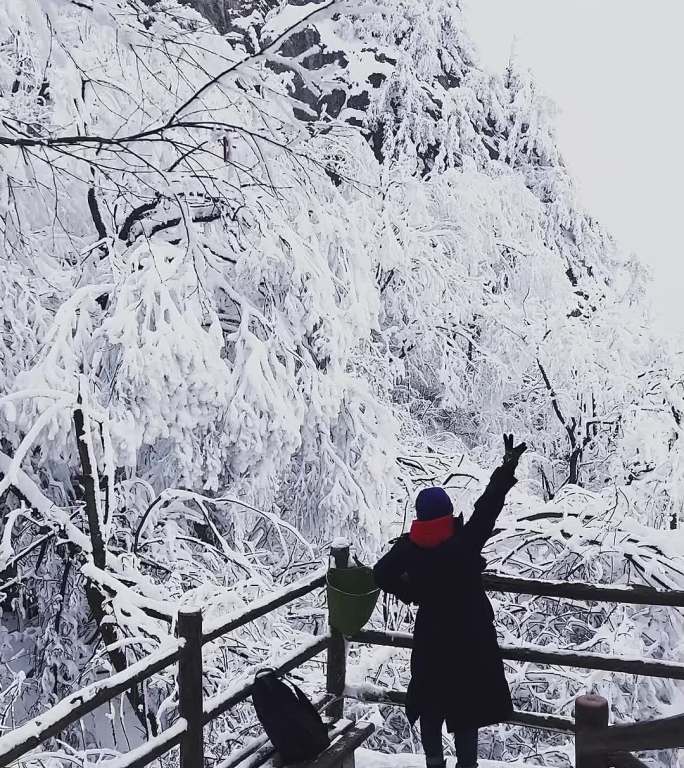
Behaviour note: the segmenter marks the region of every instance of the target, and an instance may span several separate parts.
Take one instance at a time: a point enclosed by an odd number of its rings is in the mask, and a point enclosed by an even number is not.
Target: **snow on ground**
[[[423,768],[425,764],[423,755],[407,754],[388,754],[376,752],[366,749],[359,749],[355,751],[356,761],[356,768]],[[504,762],[479,760],[479,768],[522,768],[530,764],[520,762]],[[456,758],[447,758],[447,768],[453,768],[456,762]]]

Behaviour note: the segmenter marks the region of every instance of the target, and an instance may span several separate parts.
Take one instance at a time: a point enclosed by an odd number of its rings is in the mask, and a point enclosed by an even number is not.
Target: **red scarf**
[[[411,526],[409,537],[412,542],[418,546],[424,548],[432,548],[437,546],[449,539],[455,534],[455,518],[451,515],[448,515],[426,521],[414,520]]]

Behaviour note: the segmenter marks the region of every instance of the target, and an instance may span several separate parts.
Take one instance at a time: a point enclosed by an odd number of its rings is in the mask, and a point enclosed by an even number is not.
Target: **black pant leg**
[[[478,746],[478,729],[463,731],[454,733],[454,741],[458,764],[458,768],[474,768],[477,766]]]
[[[442,735],[443,718],[437,716],[427,715],[421,715],[420,720],[421,741],[426,758],[427,766],[442,766],[444,762]]]

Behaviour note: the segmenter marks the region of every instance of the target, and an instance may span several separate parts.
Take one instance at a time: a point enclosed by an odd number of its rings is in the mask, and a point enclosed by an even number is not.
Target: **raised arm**
[[[393,546],[391,550],[378,561],[374,568],[374,577],[377,585],[384,591],[394,595],[407,604],[418,602],[416,593],[411,584],[407,572],[407,563],[410,545],[407,538],[403,535]]]
[[[504,435],[505,454],[502,465],[496,468],[492,474],[485,490],[475,503],[473,514],[465,525],[463,534],[473,549],[479,552],[492,534],[498,517],[503,507],[507,493],[517,481],[514,474],[520,457],[527,447],[525,442],[513,447],[513,435]]]

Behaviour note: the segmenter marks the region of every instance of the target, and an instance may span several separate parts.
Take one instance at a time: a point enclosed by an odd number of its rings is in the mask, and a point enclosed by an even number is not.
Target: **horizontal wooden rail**
[[[170,647],[151,654],[121,672],[94,683],[70,695],[46,712],[14,729],[0,738],[0,766],[5,766],[51,737],[55,736],[67,727],[95,709],[115,698],[137,684],[178,661],[180,654],[180,643],[174,640]]]
[[[404,707],[406,700],[406,691],[388,689],[366,684],[357,686],[349,685],[345,687],[344,695],[348,698],[366,702],[394,705]],[[516,711],[509,722],[513,724],[568,733],[572,733],[574,729],[574,722],[572,718],[552,715]]]
[[[619,724],[600,729],[593,729],[584,734],[583,752],[588,755],[600,755],[609,753],[684,748],[684,715],[677,716],[625,725]]]
[[[253,689],[253,683],[243,680],[235,686],[214,696],[205,702],[204,717],[205,724],[213,720],[234,706],[250,697]],[[273,668],[278,675],[285,674],[317,655],[327,648],[330,640],[330,635],[326,634],[316,638],[311,642],[300,648],[284,659]],[[250,676],[249,680],[253,680],[253,676]]]
[[[501,645],[503,659],[515,661],[565,667],[591,669],[667,679],[684,680],[684,664],[677,662],[665,662],[657,660],[618,658],[603,654],[581,654],[564,650],[545,650],[544,647]],[[413,638],[410,633],[396,632],[386,632],[374,630],[363,630],[351,638],[355,641],[375,645],[405,648],[413,648]]]
[[[489,591],[524,594],[537,596],[565,598],[575,600],[674,607],[684,607],[684,591],[676,590],[658,590],[643,586],[603,586],[580,582],[572,582],[519,578],[485,572],[482,577],[485,588]]]
[[[294,583],[274,597],[267,595],[260,600],[254,602],[249,609],[238,612],[222,623],[213,627],[208,627],[203,634],[203,644],[209,643],[238,628],[256,619],[261,617],[301,596],[309,593],[316,589],[325,585],[325,572],[319,571]]]
[[[215,768],[235,768],[256,753],[258,753],[267,759],[274,754],[276,750],[271,743],[267,734],[263,732],[261,735],[252,739],[236,751],[229,753],[228,757],[223,761],[217,764]]]
[[[107,768],[143,768],[175,747],[179,745],[186,731],[187,724],[184,719],[179,718],[168,728],[157,736],[150,739],[141,745],[127,753],[111,760],[106,761]]]
[[[633,659],[614,657],[605,654],[587,654],[564,650],[545,651],[542,647],[521,647],[501,645],[503,659],[514,661],[575,668],[597,670],[665,679],[684,680],[684,664],[677,662],[667,662],[637,658]]]
[[[564,716],[520,711],[516,710],[511,718],[508,722],[518,725],[567,733],[574,732],[574,719]]]

